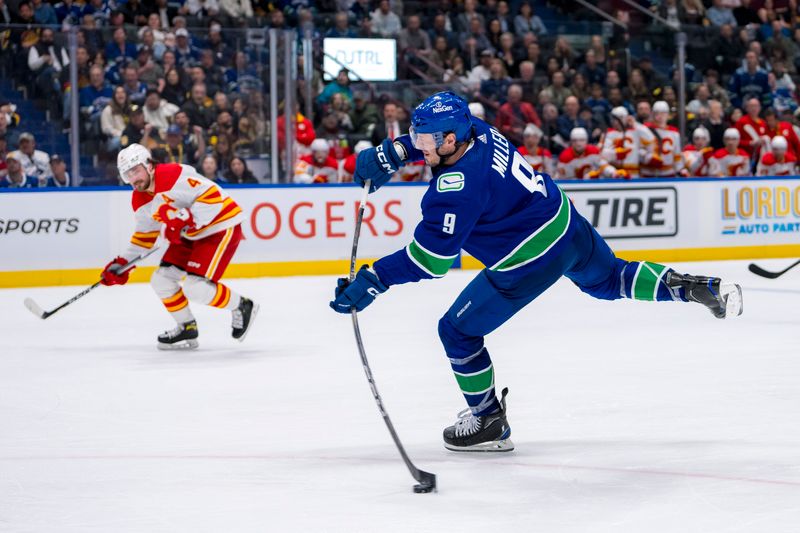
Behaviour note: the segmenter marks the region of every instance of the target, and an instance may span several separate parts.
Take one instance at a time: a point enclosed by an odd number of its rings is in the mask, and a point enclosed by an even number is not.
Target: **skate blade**
[[[171,351],[192,350],[197,349],[200,343],[195,339],[189,339],[187,340],[178,342],[173,344],[163,343],[159,342],[157,346],[158,349],[164,351]]]
[[[730,284],[724,283],[720,285],[720,293],[726,303],[726,313],[725,318],[730,318],[740,316],[743,311],[743,300],[741,287],[737,284]]]
[[[447,443],[444,443],[445,448],[452,451],[461,452],[509,452],[515,449],[514,443],[509,439],[502,439],[504,440],[493,441],[464,447],[451,445]]]
[[[242,336],[235,340],[243,342],[246,337],[251,329],[260,308],[259,304],[253,301],[253,306],[251,312],[250,320],[247,327],[244,332]]]

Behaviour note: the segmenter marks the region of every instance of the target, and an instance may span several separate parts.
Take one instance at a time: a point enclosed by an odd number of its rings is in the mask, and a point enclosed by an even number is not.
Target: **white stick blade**
[[[25,307],[34,314],[40,318],[44,318],[45,312],[33,299],[29,298],[25,298],[24,303]]]

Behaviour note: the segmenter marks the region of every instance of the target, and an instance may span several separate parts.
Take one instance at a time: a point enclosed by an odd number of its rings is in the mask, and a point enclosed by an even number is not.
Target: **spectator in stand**
[[[720,27],[726,24],[736,27],[737,26],[737,22],[730,7],[725,7],[723,0],[713,0],[712,5],[707,11],[706,16],[709,22],[713,26]]]
[[[176,45],[174,49],[176,57],[177,64],[182,67],[193,66],[199,61],[200,55],[200,50],[191,43],[188,31],[184,28],[179,28],[175,33]]]
[[[222,13],[233,19],[240,20],[246,20],[252,18],[254,14],[251,0],[219,0],[219,3]]]
[[[117,86],[114,90],[112,99],[109,104],[103,110],[100,117],[101,129],[102,133],[106,136],[106,144],[105,149],[109,152],[116,152],[121,147],[121,136],[125,128],[127,123],[130,104],[125,88],[121,86]]]
[[[226,134],[221,134],[217,139],[217,141],[213,149],[212,154],[215,158],[217,162],[219,172],[224,174],[229,168],[231,159],[233,158],[232,143],[230,136]]]
[[[389,0],[380,0],[377,9],[372,12],[371,18],[373,26],[373,30],[384,38],[396,38],[399,34],[402,28],[400,19],[395,13],[391,11]]]
[[[500,22],[494,18],[489,21],[488,26],[486,33],[486,36],[493,50],[496,51],[500,48],[500,37],[502,33],[501,28]]]
[[[477,4],[476,0],[464,0],[463,7],[463,11],[456,16],[455,21],[455,29],[460,32],[465,32],[469,31],[472,25],[472,20],[476,17],[481,27],[486,27],[486,21],[483,15],[478,10]]]
[[[60,107],[62,102],[60,77],[62,73],[66,74],[70,61],[67,51],[62,47],[54,42],[54,30],[45,27],[41,32],[38,42],[29,48],[27,56],[27,63],[33,78],[36,89],[41,96],[47,103],[51,115],[58,117],[62,116]]]
[[[331,183],[338,182],[339,172],[339,164],[335,158],[330,155],[330,146],[327,141],[320,139],[316,139],[311,144],[311,153],[300,157],[297,162],[295,168],[294,181],[297,183]]]
[[[421,30],[421,18],[417,15],[409,15],[406,20],[406,28],[400,31],[398,39],[398,48],[401,53],[408,50],[415,51],[427,57],[431,52],[431,41],[429,36],[426,31]]]
[[[545,103],[542,108],[542,124],[541,128],[543,132],[543,145],[547,148],[557,157],[566,147],[568,141],[562,137],[558,132],[558,128],[557,124],[558,118],[558,110],[554,104],[550,103]]]
[[[593,49],[589,48],[585,54],[585,62],[578,70],[584,77],[589,85],[596,83],[602,85],[605,83],[607,75],[604,67],[597,63],[596,54]]]
[[[369,19],[371,16],[371,5],[370,7],[371,0],[357,0],[349,7],[349,17],[358,25],[364,18]]]
[[[186,102],[186,89],[178,70],[179,69],[173,68],[165,72],[165,83],[164,88],[161,92],[163,99],[170,103],[179,107],[184,105]]]
[[[54,154],[51,159],[50,163],[51,167],[51,177],[47,180],[46,187],[67,187],[71,185],[71,181],[70,176],[66,168],[66,161],[56,154]]]
[[[607,117],[612,108],[608,101],[603,94],[603,89],[602,85],[596,83],[591,86],[591,96],[585,100],[585,105],[591,109],[594,120],[603,125],[607,125],[608,121]]]
[[[731,103],[736,107],[741,107],[744,101],[753,98],[759,99],[764,106],[770,106],[770,93],[769,82],[766,71],[758,66],[758,56],[752,50],[745,53],[745,66],[738,69],[731,78],[728,84],[728,89],[731,94]]]
[[[536,80],[536,75],[535,66],[533,62],[526,60],[519,63],[519,78],[515,82],[521,86],[523,91],[523,95],[522,99],[528,102],[535,102],[539,92],[538,88],[538,84]]]
[[[631,73],[628,84],[628,95],[631,100],[635,101],[652,98],[651,92],[646,83],[645,79],[641,70],[636,68],[631,71]]]
[[[505,32],[500,37],[500,41],[497,54],[504,64],[505,69],[509,76],[516,78],[519,76],[519,68],[517,56],[517,52],[515,49],[515,43],[513,34],[509,32]]]
[[[35,188],[39,186],[39,181],[35,176],[26,174],[19,159],[19,152],[11,152],[6,158],[7,171],[5,176],[0,181],[0,189],[5,188]]]
[[[360,23],[359,28],[357,35],[358,38],[382,38],[381,35],[374,31],[373,24],[373,20],[370,18],[363,18]]]
[[[132,144],[137,143],[151,149],[161,144],[161,140],[151,138],[152,133],[157,135],[157,130],[154,131],[153,125],[145,123],[143,108],[135,104],[130,106],[128,122],[120,137],[120,148],[126,148]]]
[[[80,90],[79,97],[79,104],[82,112],[91,120],[99,120],[100,114],[113,97],[113,90],[110,84],[106,82],[102,67],[95,65],[90,68],[89,75],[90,85]]]
[[[570,86],[570,89],[575,97],[577,97],[579,101],[582,101],[589,97],[589,88],[585,78],[580,72],[576,72],[572,78],[572,82]]]
[[[609,103],[612,107],[612,109],[616,107],[624,107],[631,115],[635,114],[635,110],[628,100],[624,98],[622,91],[619,87],[615,87],[608,90],[608,99]]]
[[[359,91],[354,93],[354,102],[349,114],[353,130],[353,133],[366,136],[371,134],[371,128],[379,122],[379,116],[377,108],[374,104],[369,101],[368,94]]]
[[[202,176],[211,181],[216,182],[222,181],[224,179],[222,173],[219,171],[217,161],[213,155],[210,154],[203,157],[199,170]]]
[[[123,5],[122,11],[125,18],[126,23],[139,26],[144,26],[148,21],[148,16],[151,10],[151,5],[148,1],[146,6],[142,0],[128,0]]]
[[[522,101],[522,88],[517,84],[511,84],[507,90],[507,101],[498,109],[497,116],[495,123],[499,131],[505,135],[511,142],[518,146],[522,144],[523,140],[523,132],[527,124],[531,123],[537,126],[541,126],[542,122],[535,109],[530,103]]]
[[[739,148],[740,134],[736,128],[728,128],[723,135],[724,147],[716,151],[709,160],[709,176],[720,177],[746,176],[751,175],[750,170],[750,158],[746,151]]]
[[[723,147],[723,136],[725,131],[729,126],[725,119],[724,109],[721,103],[717,100],[710,100],[709,105],[709,114],[707,119],[700,123],[709,133],[709,143],[715,150]]]
[[[563,107],[563,113],[559,116],[557,124],[559,133],[562,138],[569,138],[572,130],[576,128],[582,128],[589,131],[590,127],[585,121],[578,116],[580,111],[580,103],[577,97],[573,96],[569,96],[565,100]]]
[[[707,85],[701,83],[695,88],[694,99],[690,101],[685,110],[689,113],[698,114],[701,107],[709,107],[709,103],[711,98],[710,92]]]
[[[515,31],[514,23],[510,14],[510,8],[508,2],[505,0],[500,0],[497,4],[496,20],[500,23],[500,29],[502,33],[511,33],[513,38],[513,34]]]
[[[113,33],[112,41],[107,43],[105,50],[106,59],[111,62],[118,62],[136,59],[137,55],[137,50],[135,45],[127,40],[126,32],[124,28],[116,28]]]
[[[456,33],[448,29],[448,19],[444,13],[439,13],[434,16],[432,28],[429,31],[430,41],[435,42],[437,37],[444,37],[447,43],[447,49],[456,49],[458,39]]]
[[[200,20],[207,18],[214,18],[218,16],[219,12],[219,2],[216,0],[187,0],[181,7],[179,11],[182,15],[193,17]]]
[[[481,82],[490,78],[490,67],[494,58],[494,55],[492,51],[487,49],[482,51],[480,54],[480,63],[470,70],[469,74],[466,77],[465,82],[471,90],[479,91]]]
[[[148,89],[146,85],[139,80],[137,69],[131,64],[130,64],[124,68],[123,73],[124,82],[123,87],[131,103],[142,104],[144,101]]]
[[[191,92],[191,99],[184,104],[181,109],[186,112],[191,125],[198,126],[203,130],[207,130],[214,122],[216,118],[214,111],[213,101],[207,95],[205,83],[197,83],[193,85]]]
[[[494,49],[486,34],[485,29],[477,18],[472,18],[469,24],[468,30],[459,34],[459,45],[462,51],[470,50],[471,42],[475,52],[480,53],[488,51],[494,55]]]
[[[179,109],[176,105],[170,103],[161,97],[157,90],[151,88],[147,93],[143,108],[144,118],[145,122],[153,126],[161,137],[165,135],[171,119]]]
[[[353,126],[349,116],[350,106],[350,101],[346,99],[342,93],[336,93],[332,95],[328,108],[328,112],[336,115],[338,123],[340,129],[347,132],[352,132]]]
[[[246,162],[243,158],[237,156],[231,159],[229,169],[223,174],[223,182],[230,184],[257,184],[258,180],[249,169]]]
[[[48,2],[43,2],[43,0],[32,0],[32,5],[34,12],[34,19],[37,24],[44,25],[50,25],[54,26],[58,24],[58,19],[55,11],[52,5]]]
[[[729,24],[725,24],[720,27],[720,33],[709,45],[716,68],[723,72],[730,72],[738,68],[745,50],[742,42],[734,32],[734,25]]]
[[[347,69],[342,69],[337,73],[337,78],[327,85],[319,95],[316,100],[319,105],[323,105],[329,103],[331,96],[336,93],[343,93],[348,100],[352,101],[352,91],[350,87],[349,72]]]
[[[155,88],[163,84],[164,70],[157,62],[153,60],[152,51],[149,47],[143,46],[138,49],[136,60],[130,63],[130,66],[136,70],[138,79],[149,88]]]
[[[523,2],[520,6],[519,13],[514,20],[515,33],[518,38],[522,38],[525,34],[530,33],[542,37],[547,35],[547,29],[539,16],[535,15],[533,8],[529,2]]]
[[[546,94],[550,102],[557,106],[557,108],[562,108],[567,98],[573,95],[572,91],[565,85],[565,74],[559,70],[552,73],[551,78],[551,83],[541,91]]]
[[[481,82],[480,93],[485,104],[488,104],[489,117],[494,116],[501,105],[505,103],[506,97],[511,81],[506,72],[503,60],[494,58],[490,67],[490,76],[488,80]]]
[[[784,60],[790,63],[794,63],[795,51],[795,47],[790,35],[789,30],[781,20],[773,20],[771,24],[772,35],[764,42],[764,50],[769,57],[772,64],[777,60]]]
[[[739,27],[744,27],[748,26],[757,27],[761,25],[762,21],[759,15],[759,11],[752,4],[752,0],[742,0],[739,6],[734,8],[732,11]],[[765,17],[766,19],[766,13],[763,13]],[[762,6],[765,2],[761,2]]]
[[[203,129],[199,126],[193,126],[194,137],[198,144],[196,150],[191,142],[187,142],[181,127],[174,123],[167,129],[166,142],[158,146],[155,151],[159,151],[161,162],[186,164],[191,166],[195,166],[205,152],[205,141],[203,135]]]
[[[408,130],[409,124],[406,122],[401,122],[399,116],[399,108],[397,104],[391,101],[389,101],[384,104],[382,111],[382,120],[377,123],[371,134],[371,141],[374,147],[378,145],[385,139],[388,138],[393,140],[401,135]]]
[[[12,152],[7,155],[7,159],[13,155],[22,166],[23,171],[25,175],[33,176],[37,179],[40,186],[43,186],[52,174],[50,167],[50,157],[46,152],[36,149],[36,142],[34,136],[28,132],[23,132],[19,137],[18,146],[18,150]]]
[[[328,38],[352,38],[357,37],[355,33],[349,26],[349,21],[347,12],[343,11],[338,11],[334,17],[334,25],[326,32],[325,37]]]
[[[452,68],[454,59],[457,57],[457,52],[452,48],[448,47],[447,39],[443,36],[437,36],[434,40],[433,50],[429,59],[434,65],[438,66],[441,71],[437,76],[440,82],[442,81],[447,70]],[[431,71],[430,75],[436,75],[437,73]]]
[[[241,116],[237,123],[236,134],[236,138],[234,142],[234,153],[240,156],[245,157],[253,156],[260,152],[260,147],[258,141],[258,133],[255,125],[249,116]]]

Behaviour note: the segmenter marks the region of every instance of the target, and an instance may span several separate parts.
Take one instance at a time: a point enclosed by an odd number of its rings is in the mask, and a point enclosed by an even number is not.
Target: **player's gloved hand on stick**
[[[188,209],[184,208],[178,209],[169,204],[164,204],[158,208],[157,214],[154,218],[166,225],[165,236],[170,243],[175,244],[180,244],[183,236],[183,232],[184,228],[194,228],[195,225],[192,214]]]
[[[367,180],[371,180],[370,193],[374,192],[379,188],[390,180],[393,173],[405,164],[398,155],[393,145],[393,140],[386,138],[379,146],[362,150],[357,156],[356,165],[353,181],[363,187]]]
[[[123,285],[128,282],[130,272],[137,267],[134,267],[120,274],[120,270],[128,263],[128,260],[122,257],[117,257],[107,264],[101,274],[101,284],[106,286],[117,285]]]
[[[335,292],[335,299],[330,302],[330,307],[340,313],[346,314],[351,312],[351,308],[355,307],[356,311],[361,311],[374,301],[378,294],[385,292],[389,288],[385,284],[381,282],[376,273],[366,265],[363,265],[352,282],[347,278],[339,278]]]

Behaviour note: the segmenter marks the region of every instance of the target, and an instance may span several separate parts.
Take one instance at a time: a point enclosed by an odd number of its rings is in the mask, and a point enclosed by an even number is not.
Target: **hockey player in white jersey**
[[[611,113],[611,125],[605,133],[600,143],[602,157],[618,170],[621,177],[636,178],[640,176],[641,166],[650,160],[655,146],[655,136],[647,127],[636,121],[634,117],[630,115],[625,107],[619,106],[613,109]]]
[[[657,101],[653,106],[653,121],[645,124],[650,130],[655,138],[653,149],[649,159],[641,168],[641,177],[674,177],[679,175],[683,167],[681,149],[681,142],[680,133],[677,128],[668,124],[669,114],[669,107],[666,101]]]
[[[797,174],[797,160],[793,153],[788,150],[788,141],[782,136],[776,136],[771,139],[771,150],[765,153],[762,157],[757,167],[756,175],[761,176],[785,176]]]
[[[739,129],[734,128],[727,128],[723,134],[724,147],[717,150],[709,160],[709,176],[720,177],[746,176],[750,175],[750,157],[746,151],[739,147],[740,137]]]
[[[619,177],[612,166],[601,156],[600,151],[595,145],[588,144],[588,132],[583,128],[574,128],[570,134],[570,146],[560,154],[557,166],[557,175],[559,179],[591,179]]]
[[[685,146],[683,152],[684,167],[680,174],[687,177],[703,177],[708,175],[708,163],[714,152],[714,148],[710,146],[710,132],[704,127],[700,126],[693,131],[692,143]]]

